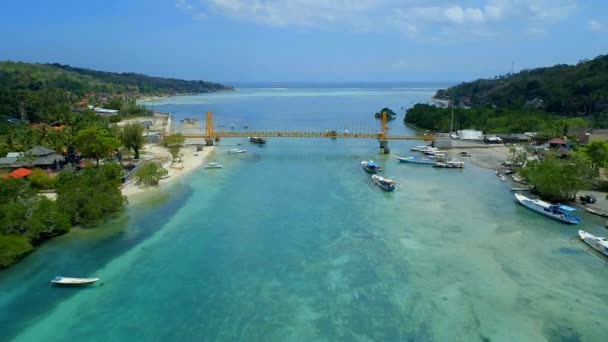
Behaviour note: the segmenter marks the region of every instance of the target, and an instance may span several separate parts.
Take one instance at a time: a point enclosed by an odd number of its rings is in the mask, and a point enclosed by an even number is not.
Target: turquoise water
[[[45,244],[15,267],[0,273],[0,339],[22,341],[166,341],[170,340],[273,341],[601,341],[605,339],[608,269],[569,240],[577,230],[533,213],[515,204],[507,184],[499,181],[493,172],[469,165],[462,171],[398,164],[394,158],[420,142],[390,142],[393,155],[380,155],[376,141],[350,140],[270,139],[267,147],[258,147],[241,140],[225,139],[211,157],[225,166],[220,170],[197,170],[177,183],[131,206],[126,214],[96,229],[80,230]],[[310,129],[372,127],[376,124],[367,117],[384,105],[397,108],[430,98],[432,89],[246,89],[231,93],[169,99],[154,104],[157,109],[171,111],[179,117],[189,117],[213,110],[216,121],[277,129],[302,122]],[[401,183],[397,191],[388,194],[371,185],[359,161],[372,158],[381,164],[386,174]],[[48,282],[56,274],[102,277],[102,285],[79,289],[49,287]],[[607,235],[600,219],[583,213],[582,228],[596,234]],[[225,151],[243,141],[247,154],[227,155]],[[414,134],[397,122],[391,124],[391,132]]]

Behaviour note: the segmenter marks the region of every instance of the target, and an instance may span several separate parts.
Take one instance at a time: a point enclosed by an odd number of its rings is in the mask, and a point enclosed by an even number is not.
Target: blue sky
[[[608,53],[608,1],[556,0],[472,0],[468,1],[418,0],[90,0],[27,0],[11,1],[0,1],[0,59],[36,62],[54,62],[109,71],[130,71],[160,76],[228,82],[283,81],[327,82],[374,81],[462,81],[492,76],[531,67],[570,63]]]

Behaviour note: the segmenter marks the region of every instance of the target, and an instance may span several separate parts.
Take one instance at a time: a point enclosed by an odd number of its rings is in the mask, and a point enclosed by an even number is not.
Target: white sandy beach
[[[134,178],[127,182],[122,188],[122,193],[130,200],[148,191],[153,190],[166,185],[180,178],[201,166],[202,166],[208,155],[213,150],[213,146],[205,146],[203,150],[197,152],[195,146],[186,146],[181,149],[182,158],[182,162],[176,165],[183,167],[178,169],[171,162],[171,157],[166,148],[155,144],[146,144],[141,152],[145,160],[153,160],[161,162],[164,168],[168,170],[168,178],[162,179],[158,187],[146,187],[136,185]]]

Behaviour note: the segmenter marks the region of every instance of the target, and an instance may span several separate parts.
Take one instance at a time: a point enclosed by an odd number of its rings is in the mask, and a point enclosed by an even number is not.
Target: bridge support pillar
[[[388,140],[379,140],[380,146],[380,148],[384,154],[389,154],[390,152],[390,147],[388,145]]]
[[[214,140],[210,138],[206,138],[205,141],[206,146],[213,146],[214,144]]]
[[[221,141],[220,140],[220,138],[221,137],[217,136],[213,139],[217,142]]]

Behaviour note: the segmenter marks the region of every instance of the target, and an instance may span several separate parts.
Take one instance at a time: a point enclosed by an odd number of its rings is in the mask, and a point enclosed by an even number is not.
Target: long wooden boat
[[[417,164],[426,165],[433,165],[437,162],[436,161],[428,159],[415,157],[396,157],[400,162],[405,163]]]
[[[572,207],[556,204],[558,205],[553,204],[537,199],[532,199],[517,193],[513,195],[520,204],[529,209],[543,215],[565,223],[572,224],[579,224],[581,221],[581,219],[571,214],[578,209]]]
[[[608,240],[604,237],[598,237],[586,232],[582,230],[578,231],[580,239],[599,252],[608,257]]]
[[[99,278],[75,278],[69,277],[56,276],[50,281],[54,285],[77,286],[93,284],[99,280]]]
[[[266,144],[267,140],[265,138],[259,137],[250,137],[249,140],[250,142],[262,145]]]

